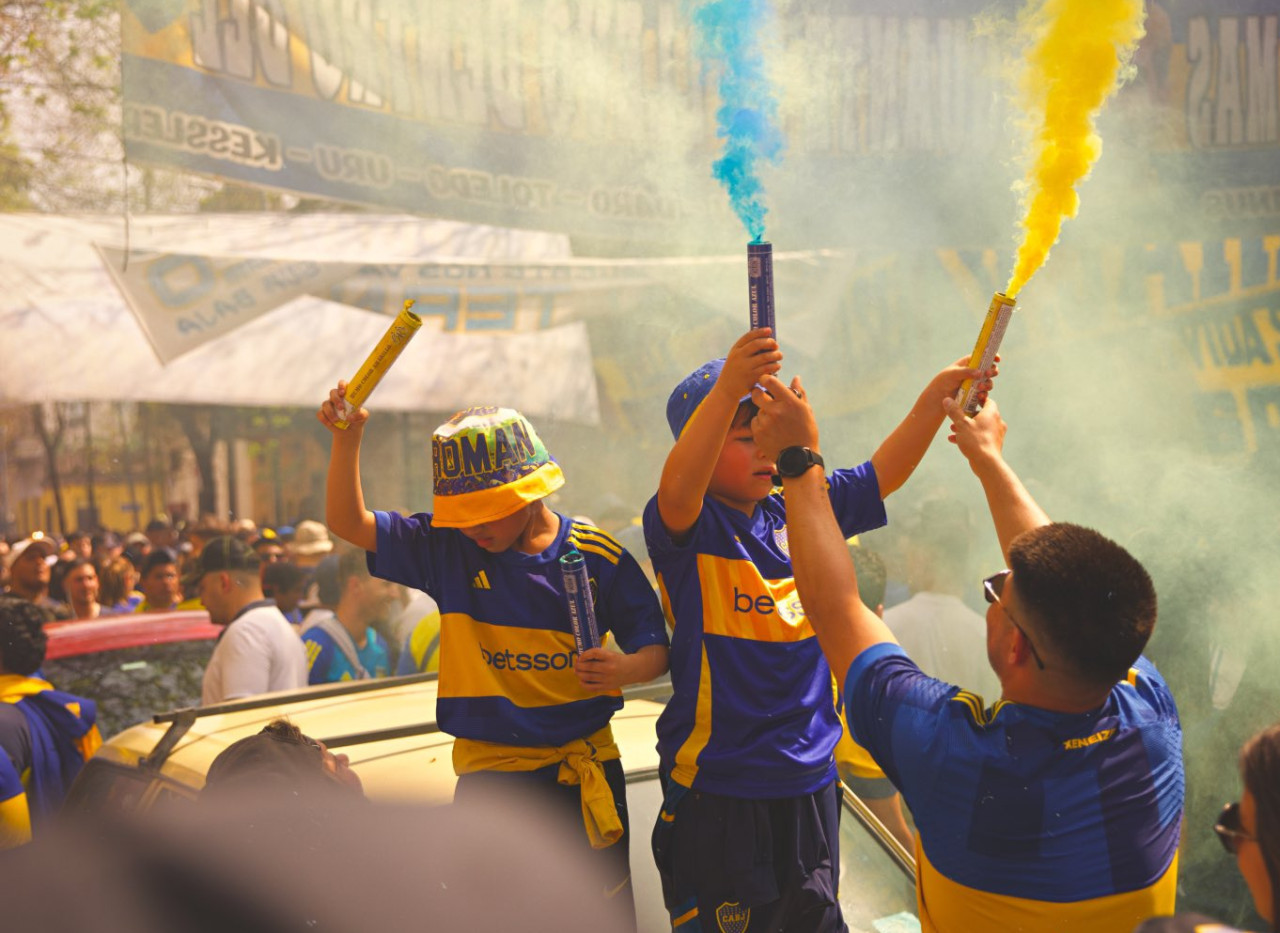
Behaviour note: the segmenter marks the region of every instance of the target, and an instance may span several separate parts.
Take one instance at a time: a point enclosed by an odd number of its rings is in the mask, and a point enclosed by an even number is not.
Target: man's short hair
[[[366,552],[360,549],[353,549],[345,551],[338,555],[337,572],[338,590],[340,595],[346,588],[347,581],[353,578],[362,579],[367,579],[371,577],[367,563]]]
[[[1056,656],[1065,660],[1075,674],[1092,684],[1110,686],[1124,678],[1149,641],[1156,621],[1157,607],[1154,586],[1145,568],[1121,546],[1093,530],[1069,523],[1055,523],[1022,534],[1010,545],[1010,567],[1021,604],[1033,618],[1035,631],[1044,636]]]
[[[283,591],[287,591],[303,584],[310,576],[308,571],[290,562],[284,561],[278,561],[264,565],[262,571],[262,583],[264,591],[269,595]]]
[[[336,606],[342,596],[342,585],[339,580],[339,555],[331,553],[322,558],[313,571],[313,579],[316,585],[316,598],[322,606],[332,607]]]
[[[865,606],[874,612],[884,602],[887,585],[887,574],[883,560],[878,553],[860,545],[850,545],[849,547],[856,573],[859,595]]]
[[[52,618],[49,613],[31,601],[9,596],[0,596],[0,664],[6,672],[23,676],[29,676],[37,671],[43,663],[47,646],[47,636],[42,626]]]
[[[317,792],[350,795],[352,791],[334,779],[326,770],[323,752],[319,744],[286,719],[275,719],[256,734],[234,742],[215,757],[207,770],[204,797],[241,794],[291,799]]]
[[[177,553],[169,548],[162,547],[153,549],[144,556],[139,572],[142,577],[146,577],[149,573],[157,567],[169,564],[177,565],[179,561]]]

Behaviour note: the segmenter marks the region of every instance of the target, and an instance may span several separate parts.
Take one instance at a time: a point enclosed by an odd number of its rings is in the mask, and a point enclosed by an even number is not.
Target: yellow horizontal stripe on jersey
[[[1065,930],[1088,931],[1092,933],[1129,933],[1147,917],[1174,913],[1178,858],[1176,854],[1164,874],[1151,885],[1140,890],[1074,902],[1061,903],[989,893],[967,887],[945,877],[931,865],[917,836],[915,848],[918,869],[917,888],[919,916],[923,933],[941,933],[947,931],[1017,930],[1021,933],[1054,933]]]
[[[444,613],[441,618],[440,667],[438,694],[441,698],[505,697],[518,706],[527,708],[558,705],[601,695],[586,691],[580,684],[573,667],[576,651],[573,635],[569,632],[496,625],[480,622],[462,613]]]
[[[730,560],[702,554],[696,557],[701,588],[704,629],[707,633],[760,641],[783,643],[803,641],[815,636],[798,598],[793,577],[775,581],[765,580],[752,562],[745,560]]]

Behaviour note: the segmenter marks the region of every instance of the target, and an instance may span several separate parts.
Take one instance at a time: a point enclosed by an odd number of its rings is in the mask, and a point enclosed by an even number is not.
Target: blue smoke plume
[[[717,134],[725,140],[723,156],[713,163],[713,174],[727,190],[733,208],[755,243],[763,240],[767,210],[762,202],[764,189],[756,173],[758,160],[776,163],[786,143],[777,123],[777,101],[764,74],[760,31],[774,21],[773,0],[695,0],[690,4],[696,44],[705,66],[720,64],[718,127]]]

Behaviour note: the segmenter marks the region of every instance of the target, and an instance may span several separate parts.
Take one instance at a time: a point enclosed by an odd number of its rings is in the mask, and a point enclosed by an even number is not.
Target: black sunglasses
[[[1213,828],[1226,852],[1233,855],[1238,853],[1242,843],[1247,840],[1256,841],[1256,837],[1245,832],[1242,827],[1240,812],[1240,804],[1235,801],[1224,806],[1214,824]]]
[[[1011,614],[1001,599],[1001,595],[1005,582],[1011,573],[1007,568],[983,580],[984,596],[987,602],[992,604],[999,603],[1011,623],[1021,634],[1026,641],[1038,668],[1043,671],[1047,668],[1034,643],[1030,638],[1026,631]]]

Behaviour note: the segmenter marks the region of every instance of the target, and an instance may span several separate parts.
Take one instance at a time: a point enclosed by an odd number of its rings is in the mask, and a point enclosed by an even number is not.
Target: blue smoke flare
[[[755,243],[763,240],[767,210],[762,201],[764,189],[756,173],[759,160],[777,163],[786,141],[777,125],[777,102],[764,73],[760,36],[762,28],[774,21],[773,0],[695,0],[690,6],[697,48],[705,67],[720,64],[719,93],[721,105],[717,112],[718,136],[725,140],[723,156],[713,163],[713,173],[729,194],[731,205]]]

